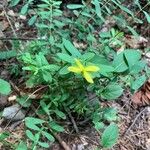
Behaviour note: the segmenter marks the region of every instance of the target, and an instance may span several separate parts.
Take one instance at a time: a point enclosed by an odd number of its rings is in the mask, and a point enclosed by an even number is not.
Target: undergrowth
[[[104,107],[101,103],[107,101],[111,101],[116,99],[122,95],[123,89],[130,88],[132,93],[138,90],[148,78],[149,70],[147,63],[142,57],[142,52],[137,49],[132,49],[128,48],[124,41],[126,33],[139,37],[133,24],[142,24],[144,20],[138,19],[138,12],[144,13],[146,21],[150,22],[150,16],[138,0],[127,6],[124,0],[117,0],[105,1],[93,0],[88,3],[84,1],[79,4],[68,4],[64,10],[60,10],[61,1],[49,0],[41,0],[39,4],[32,9],[34,0],[26,0],[22,5],[20,12],[23,15],[30,15],[28,25],[36,27],[37,31],[37,40],[25,43],[25,48],[20,52],[19,46],[15,49],[17,53],[13,50],[9,52],[1,52],[0,60],[7,59],[16,56],[24,71],[20,73],[24,79],[26,87],[36,91],[30,95],[18,96],[17,101],[25,109],[30,107],[35,110],[35,116],[29,116],[25,118],[26,134],[26,141],[22,140],[19,145],[15,145],[15,149],[20,150],[25,150],[30,149],[34,150],[40,147],[49,148],[51,143],[55,141],[55,134],[61,132],[65,132],[65,127],[60,122],[69,118],[69,114],[72,113],[76,121],[85,120],[87,117],[89,121],[101,136],[99,141],[100,143],[99,148],[110,148],[116,143],[119,136],[119,130],[116,123],[119,119],[117,115],[117,109],[113,107]],[[5,81],[0,78],[0,90],[1,94],[6,94],[10,93],[10,85]],[[39,100],[35,106],[33,96],[36,92],[40,92]],[[17,6],[20,0],[11,0],[10,7]],[[1,138],[4,142],[7,135],[2,133]]]

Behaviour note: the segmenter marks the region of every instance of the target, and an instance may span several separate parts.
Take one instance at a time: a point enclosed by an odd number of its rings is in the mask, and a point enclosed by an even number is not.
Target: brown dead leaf
[[[149,100],[147,96],[143,94],[142,97],[141,102],[144,104],[142,105],[149,104]]]
[[[0,29],[1,31],[5,31],[9,26],[9,25],[8,21],[4,20],[3,19],[0,23]]]
[[[141,105],[143,106],[148,105],[150,105],[150,80],[148,80],[142,87],[139,91],[134,94],[131,99],[134,104],[142,106]]]
[[[142,99],[142,92],[140,91],[136,92],[131,98],[132,102],[136,104],[142,104],[141,97]]]
[[[149,100],[150,98],[150,90],[148,89],[147,88],[145,94],[148,98]]]
[[[148,42],[148,40],[143,37],[139,36],[141,37],[132,36],[130,35],[126,35],[126,38],[125,36],[124,41],[128,47],[129,46],[131,48],[135,48],[133,49],[139,48],[146,47]]]

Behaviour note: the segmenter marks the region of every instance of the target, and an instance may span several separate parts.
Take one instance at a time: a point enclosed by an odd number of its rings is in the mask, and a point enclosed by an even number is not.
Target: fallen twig
[[[146,106],[142,111],[141,110],[139,114],[138,112],[138,114],[135,118],[132,123],[129,127],[125,132],[123,135],[124,136],[129,132],[136,122],[139,117],[144,113],[147,108]]]
[[[12,87],[19,96],[21,96],[21,92],[17,86],[11,81],[9,81]]]
[[[33,40],[44,41],[48,40],[43,38],[42,40],[42,38],[38,38],[26,37],[1,37],[0,40],[4,41],[11,40],[15,40],[26,41],[28,40],[33,41],[31,40],[35,41]]]
[[[69,109],[65,107],[65,109],[68,114],[70,118],[74,128],[77,134],[78,132],[79,134],[79,130],[73,117],[71,114],[70,110]]]
[[[44,88],[48,87],[47,86],[43,86],[39,88],[29,95],[22,105],[26,103],[30,98],[31,96],[32,98],[32,94],[33,95]],[[6,129],[10,124],[11,123],[13,118],[17,115],[22,108],[23,106],[20,107],[20,108],[9,121],[6,125],[4,129],[5,131]]]

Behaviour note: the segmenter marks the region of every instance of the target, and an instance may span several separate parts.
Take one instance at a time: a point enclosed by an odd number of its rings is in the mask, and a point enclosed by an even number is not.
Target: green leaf
[[[131,67],[137,63],[138,63],[140,58],[141,58],[141,54],[138,50],[134,50],[130,49],[131,50],[126,50],[124,51],[124,55],[127,61],[128,66]]]
[[[26,134],[29,139],[33,141],[35,141],[36,138],[35,137],[30,130],[26,130]]]
[[[102,143],[102,146],[105,148],[110,148],[116,143],[119,136],[119,131],[117,125],[113,123],[111,123],[104,131],[102,135],[102,141],[101,139]]]
[[[145,77],[147,76],[143,75],[139,77],[135,80],[135,81],[131,83],[131,87],[133,90],[137,90],[145,83],[147,78]]]
[[[30,100],[32,99],[28,99],[27,101],[25,100],[29,97],[27,96],[22,96],[24,97],[17,98],[17,102],[23,107],[29,107],[30,106],[32,101]]]
[[[39,131],[40,131],[40,128],[38,126],[31,122],[25,122],[26,127],[27,127],[34,130]]]
[[[16,6],[20,1],[21,0],[11,0],[11,4],[9,5],[13,6]]]
[[[113,61],[113,65],[115,69],[114,68],[114,72],[118,72],[118,73],[126,71],[128,68],[128,67],[125,61],[124,54],[123,52],[115,56],[114,60]]]
[[[42,142],[38,141],[38,145],[39,145],[44,148],[49,148],[49,144],[45,142]]]
[[[85,6],[78,4],[71,4],[67,5],[67,8],[72,9],[76,9],[83,8]]]
[[[96,42],[96,40],[94,36],[95,35],[93,35],[89,33],[87,37],[87,41],[92,42]]]
[[[41,67],[42,71],[43,69],[51,71],[55,71],[54,72],[58,70],[59,70],[60,67],[56,65],[52,64],[44,66]]]
[[[16,150],[27,150],[27,146],[25,142],[21,141],[17,147]]]
[[[43,79],[47,82],[51,82],[52,81],[52,77],[50,73],[47,71],[43,70],[42,73]]]
[[[119,4],[116,0],[112,0],[112,2],[114,2],[119,8],[120,6],[120,9],[129,14],[133,17],[134,17],[134,13],[126,7],[124,7],[124,6]]]
[[[8,132],[3,132],[1,133],[0,134],[0,141],[2,141],[10,136],[10,133]]]
[[[76,57],[80,57],[81,55],[81,54],[69,40],[63,39],[63,43],[66,49],[67,51],[68,49],[68,52],[72,54],[72,55]]]
[[[96,54],[89,52],[87,52],[81,56],[81,59],[85,61],[88,61],[92,59],[95,55]]]
[[[53,136],[47,132],[43,131],[42,132],[43,136],[45,136],[49,141],[54,142],[55,140]]]
[[[134,74],[132,75],[137,74],[145,68],[147,62],[143,60],[139,61],[128,70],[130,70],[130,74]]]
[[[50,110],[48,105],[42,100],[40,101],[40,105],[45,112],[49,115],[50,115]]]
[[[28,25],[31,26],[34,24],[37,18],[37,16],[34,16],[30,18],[28,22]]]
[[[135,30],[135,29],[131,27],[126,25],[126,26],[129,30],[134,36],[138,37],[139,35]]]
[[[101,17],[101,10],[99,0],[94,0],[95,9],[97,16]]]
[[[98,66],[100,69],[100,73],[113,72],[114,71],[114,67],[113,67],[109,65],[103,65],[99,64]]]
[[[7,95],[11,92],[11,88],[10,84],[6,81],[2,79],[0,79],[0,94]]]
[[[107,108],[104,112],[104,119],[110,122],[112,121],[116,121],[118,117],[117,116],[117,110],[114,108]]]
[[[109,61],[103,56],[101,55],[96,55],[89,61],[95,64],[106,65],[110,65]]]
[[[95,126],[94,126],[96,130],[98,130],[103,129],[105,125],[104,124],[103,122],[94,122]]]
[[[63,119],[66,119],[66,116],[62,111],[56,110],[53,111],[57,114],[56,115]]]
[[[67,65],[65,66],[64,67],[60,69],[59,74],[62,75],[68,74],[69,72],[67,68],[70,66]]]
[[[7,51],[0,51],[0,61],[8,59],[15,57],[17,57],[17,53],[16,50],[11,50]]]
[[[99,34],[101,38],[111,38],[111,36],[110,32],[100,32],[100,34]]]
[[[25,121],[31,122],[30,121],[34,123],[35,124],[41,124],[45,122],[44,120],[32,117],[27,117],[26,116]]]
[[[57,53],[57,56],[62,60],[69,63],[75,62],[73,60],[73,57],[70,56],[70,55],[62,53]]]
[[[103,99],[105,99],[110,100],[115,99],[122,95],[123,90],[120,85],[114,83],[110,83],[112,84],[107,85],[105,89],[103,90],[101,94],[100,94]]]
[[[57,131],[58,132],[63,132],[64,130],[64,128],[63,127],[59,125],[54,122],[50,122],[49,124],[52,129]]]
[[[142,12],[144,13],[146,18],[149,24],[150,22],[150,15],[145,11]]]
[[[24,5],[21,10],[21,14],[24,15],[27,13],[29,6],[28,2],[27,4]]]
[[[37,124],[41,124],[40,125],[45,122],[44,120],[32,117],[26,117],[25,120],[25,124],[28,128],[39,131],[40,129],[37,125]]]

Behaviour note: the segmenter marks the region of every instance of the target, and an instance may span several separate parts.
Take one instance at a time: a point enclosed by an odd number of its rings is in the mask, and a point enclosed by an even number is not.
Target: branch
[[[29,41],[35,40],[42,41],[46,41],[47,39],[34,38],[26,37],[1,37],[0,40],[4,41],[11,40],[18,40],[22,41],[31,40]]]
[[[129,132],[136,122],[139,117],[144,113],[147,108],[146,106],[142,111],[138,113],[138,114],[135,118],[132,123],[123,135],[124,136]]]

